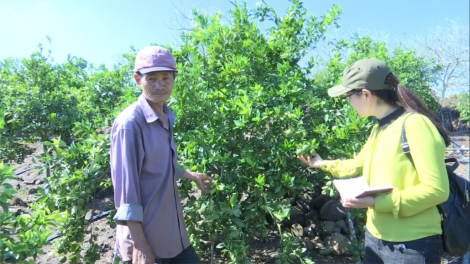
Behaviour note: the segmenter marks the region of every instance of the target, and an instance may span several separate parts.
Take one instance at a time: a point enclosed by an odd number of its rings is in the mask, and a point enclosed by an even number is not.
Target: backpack
[[[470,210],[469,193],[470,185],[469,181],[454,172],[459,165],[459,162],[454,158],[445,159],[447,174],[449,181],[449,185],[450,193],[447,201],[437,205],[438,210],[441,215],[442,221],[441,225],[442,229],[442,238],[444,250],[447,253],[454,256],[462,256],[470,251]],[[410,153],[410,149],[406,139],[405,128],[405,123],[408,115],[403,123],[401,136],[402,142],[401,146],[403,151],[414,167],[414,163]],[[451,165],[447,165],[447,163],[454,163]]]

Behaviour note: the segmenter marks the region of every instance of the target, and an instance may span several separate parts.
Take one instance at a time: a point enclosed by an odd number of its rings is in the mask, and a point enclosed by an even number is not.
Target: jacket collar
[[[405,113],[405,109],[402,107],[400,107],[393,112],[383,118],[379,120],[378,121],[379,125],[381,129],[384,128],[398,118],[403,114]]]

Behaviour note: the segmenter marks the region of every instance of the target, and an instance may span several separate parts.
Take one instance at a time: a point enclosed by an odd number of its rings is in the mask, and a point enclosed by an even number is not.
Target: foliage
[[[29,59],[24,59],[20,62],[9,64],[14,67],[5,71],[10,76],[1,79],[8,79],[8,86],[3,86],[1,91],[4,97],[3,103],[6,105],[6,122],[5,129],[9,131],[24,142],[33,142],[39,139],[43,142],[48,140],[53,136],[58,136],[63,139],[70,141],[70,132],[73,126],[73,122],[79,119],[77,108],[78,101],[76,97],[70,95],[72,90],[78,87],[80,82],[84,77],[81,68],[85,67],[83,61],[79,60],[75,63],[68,61],[75,71],[74,73],[67,72],[62,68],[52,64],[50,57],[50,51],[47,56],[43,54],[42,47],[43,46],[39,45],[39,51],[34,52]]]
[[[50,50],[47,55],[43,54],[43,46],[39,45],[39,50],[33,53],[29,59],[17,60],[6,60],[0,63],[0,91],[3,97],[2,103],[6,106],[6,121],[4,134],[5,138],[0,144],[0,148],[6,150],[0,157],[4,161],[15,160],[21,162],[27,150],[24,145],[17,142],[28,143],[39,140],[43,142],[48,141],[54,138],[59,138],[68,144],[72,142],[72,130],[75,122],[85,121],[92,122],[98,126],[110,126],[116,107],[121,108],[123,102],[119,99],[131,90],[122,88],[129,86],[129,75],[126,67],[116,67],[112,72],[102,66],[97,69],[90,67],[84,59],[69,56],[66,62],[54,65]],[[19,153],[15,157],[14,153]]]
[[[85,80],[81,88],[77,90],[76,94],[77,98],[81,98],[78,107],[79,111],[86,117],[82,119],[93,123],[95,127],[110,127],[113,119],[122,108],[131,102],[135,100],[139,91],[131,88],[130,75],[127,65],[118,65],[113,70],[109,70],[102,66],[96,69],[90,67],[88,76]]]
[[[96,192],[99,187],[109,187],[109,136],[97,134],[90,124],[76,123],[73,131],[77,141],[68,146],[62,141],[55,139],[51,142],[44,142],[49,149],[45,156],[40,158],[43,168],[52,167],[52,175],[46,179],[44,189],[38,191],[37,203],[51,211],[63,214],[58,226],[61,237],[56,243],[56,250],[61,256],[61,262],[68,260],[72,263],[82,263],[80,262],[92,263],[99,259],[99,247],[96,243],[98,234],[94,233],[92,227],[88,228],[88,223],[85,219],[87,205],[94,202]],[[88,247],[85,256],[81,256],[82,245],[86,235],[90,235],[88,241]],[[92,205],[91,214],[93,215],[94,206]]]
[[[463,120],[468,122],[470,119],[470,100],[469,93],[462,93],[464,94],[460,94],[458,104],[456,108],[459,112],[460,110],[460,116],[462,119]]]
[[[20,65],[15,69],[13,78],[15,79],[14,86],[4,90],[7,107],[7,114],[11,116],[13,120],[11,122],[16,124],[17,134],[29,140],[39,139],[43,141],[48,140],[50,136],[55,135],[65,139],[69,139],[73,121],[76,120],[77,112],[76,105],[78,99],[71,97],[69,91],[73,89],[72,85],[76,84],[76,81],[62,71],[59,67],[55,67],[50,63],[49,58],[43,55],[41,46],[39,51],[33,53],[29,59],[23,59]],[[78,71],[80,63],[76,66]]]
[[[267,224],[265,214],[288,216],[289,200],[294,198],[304,188],[312,188],[307,171],[301,167],[295,156],[295,150],[308,142],[321,153],[331,153],[341,156],[351,155],[363,143],[364,136],[358,133],[367,123],[352,114],[350,107],[343,110],[330,110],[338,101],[313,96],[313,81],[307,77],[314,64],[313,58],[303,67],[297,63],[324,36],[327,26],[334,23],[340,11],[336,5],[320,19],[313,16],[306,17],[306,10],[299,1],[294,1],[285,16],[280,16],[271,8],[261,4],[251,14],[244,5],[234,4],[229,25],[222,25],[220,14],[208,16],[195,12],[196,28],[182,36],[182,46],[174,52],[180,70],[174,91],[172,107],[179,117],[175,129],[176,140],[179,144],[178,152],[185,168],[214,174],[216,181],[209,194],[198,200],[191,196],[184,210],[187,217],[186,223],[194,246],[198,247],[204,236],[220,237],[220,246],[230,262],[243,263],[250,260],[249,240],[254,237],[262,238],[267,236]],[[283,250],[276,258],[289,262],[302,257],[301,252],[291,248],[289,234],[283,233]],[[271,20],[274,25],[263,34],[258,28],[254,18]],[[192,186],[183,181],[181,193],[183,198]],[[362,139],[350,144],[344,144],[352,138]],[[272,217],[279,223],[283,218]]]
[[[6,181],[17,179],[16,175],[12,172],[14,167],[6,165],[0,161],[0,203],[2,210],[0,214],[0,262],[14,263],[21,261],[24,263],[33,263],[38,254],[43,254],[42,246],[48,243],[46,240],[50,233],[50,227],[53,223],[54,219],[58,217],[58,214],[49,214],[48,210],[44,210],[36,206],[31,206],[32,214],[20,213],[20,214],[9,212],[9,207],[8,200],[15,198],[16,191],[11,184]],[[4,129],[4,108],[0,108],[0,131]],[[25,259],[30,257],[34,258],[27,261]]]
[[[359,152],[374,121],[358,117],[355,111],[343,98],[328,98],[325,90],[341,82],[343,69],[355,60],[370,56],[384,60],[405,86],[416,92],[433,111],[439,107],[430,88],[434,81],[433,76],[438,69],[411,50],[398,48],[390,52],[384,43],[358,36],[335,43],[332,57],[323,65],[317,65],[318,57],[305,58],[326,35],[328,27],[335,25],[341,10],[336,5],[320,18],[308,14],[300,1],[294,0],[285,14],[281,15],[265,4],[260,4],[253,10],[248,10],[245,4],[235,4],[225,25],[221,14],[210,16],[194,11],[195,23],[193,30],[183,33],[180,47],[171,49],[177,61],[179,71],[174,92],[169,104],[178,117],[174,128],[180,161],[184,168],[211,174],[216,180],[209,193],[197,199],[193,196],[187,197],[194,185],[187,181],[181,181],[181,196],[188,199],[184,211],[192,245],[201,253],[203,243],[218,245],[228,263],[248,263],[251,258],[250,240],[254,238],[267,238],[269,229],[278,229],[281,241],[276,263],[310,262],[305,256],[305,250],[284,228],[283,221],[289,217],[290,202],[304,189],[315,189],[336,197],[329,173],[304,169],[296,158],[296,150],[313,149],[326,159],[349,159]],[[21,161],[25,143],[41,139],[45,153],[39,158],[40,168],[52,170],[31,209],[33,213],[15,216],[5,210],[0,214],[2,233],[2,254],[20,261],[39,254],[52,225],[57,225],[62,236],[55,244],[61,262],[94,263],[99,257],[99,248],[96,242],[97,235],[84,217],[98,189],[109,187],[109,137],[107,129],[120,111],[135,100],[140,91],[132,84],[131,71],[136,49],[123,56],[128,61],[109,70],[102,66],[95,68],[80,58],[70,57],[63,64],[54,64],[49,53],[44,55],[41,47],[25,60],[5,60],[0,63],[0,90],[6,122],[0,121],[0,159]],[[361,234],[365,219],[365,210],[350,210],[357,232]],[[9,190],[1,193],[2,206],[16,190],[5,184]],[[358,258],[362,242],[355,240],[351,249],[353,256]],[[3,184],[11,174],[11,168],[5,166],[0,169]],[[269,26],[264,32],[258,27],[264,22]],[[80,254],[87,244],[85,255]],[[268,223],[266,216],[274,221]]]
[[[2,227],[5,231],[12,226],[17,230],[9,233],[19,235],[21,247],[14,247],[14,242],[10,236],[4,237],[8,247],[10,259],[22,260],[28,256],[36,256],[42,245],[46,244],[46,239],[50,232],[46,231],[53,225],[58,225],[63,238],[57,240],[57,251],[63,256],[60,261],[65,261],[67,256],[72,263],[84,262],[93,262],[99,258],[98,247],[95,243],[97,235],[92,233],[92,229],[87,230],[85,218],[86,208],[97,188],[109,186],[109,164],[108,160],[109,142],[105,136],[99,135],[93,130],[111,123],[116,104],[121,108],[122,101],[128,100],[131,93],[119,91],[127,84],[123,75],[128,75],[123,67],[109,71],[103,67],[96,69],[90,68],[86,72],[87,62],[70,56],[64,64],[53,64],[49,54],[44,56],[41,44],[38,51],[32,54],[30,58],[22,60],[6,60],[0,63],[0,89],[2,93],[2,103],[6,119],[0,131],[0,149],[11,151],[2,153],[2,159],[21,161],[24,155],[18,155],[23,152],[22,144],[40,139],[44,144],[44,154],[39,158],[42,168],[47,170],[52,168],[52,176],[47,178],[44,190],[39,190],[39,198],[32,206],[35,210],[31,215],[9,216],[3,215]],[[85,234],[90,234],[89,247],[84,257],[80,256]],[[25,244],[22,240],[35,244],[25,248]],[[23,232],[26,232],[27,239],[23,239]],[[74,123],[83,119],[88,121]],[[36,229],[42,230],[39,235]]]
[[[3,111],[1,114],[2,125],[2,129],[0,129],[0,161],[6,162],[11,161],[22,162],[25,157],[31,150],[25,146],[17,141],[17,135],[14,123],[10,122],[11,120],[10,116],[5,116],[6,102],[8,101],[6,92],[3,91],[11,88],[10,83],[14,82],[13,70],[14,68],[13,64],[13,60],[9,59],[0,62],[0,92],[1,96],[0,105]],[[5,123],[7,123],[7,129],[5,129]]]

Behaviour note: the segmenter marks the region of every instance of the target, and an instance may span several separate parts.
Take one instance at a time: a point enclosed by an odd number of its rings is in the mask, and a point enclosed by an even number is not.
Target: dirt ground
[[[10,182],[19,191],[16,199],[10,201],[12,212],[26,212],[30,209],[26,206],[33,201],[37,188],[44,184],[45,173],[39,174],[37,169],[28,170],[34,165],[33,161],[33,157],[41,154],[42,149],[40,143],[36,143],[30,146],[36,150],[27,157],[23,163],[19,164],[12,164],[16,167],[14,171],[18,174],[18,180]],[[99,233],[98,240],[98,244],[101,248],[101,259],[95,263],[101,264],[108,263],[112,263],[114,247],[115,233],[114,229],[110,228],[107,222],[107,218],[105,217],[92,223],[90,227],[94,231]],[[279,239],[277,232],[272,231],[265,240],[253,240],[251,244],[252,251],[253,263],[274,263],[274,257],[280,246]],[[317,264],[345,264],[354,263],[350,257],[342,256],[323,256],[315,252],[308,252],[308,257]],[[52,252],[53,246],[49,245],[44,248],[45,254],[40,256],[36,259],[36,263],[40,264],[51,263],[59,263],[57,256]],[[448,151],[445,156],[458,158],[460,165],[455,172],[467,178],[467,166],[457,152],[453,151]],[[95,215],[109,210],[112,205],[109,197],[105,197],[97,201],[96,205]],[[452,139],[461,146],[467,148],[470,144],[470,136],[453,136]],[[210,263],[210,252],[202,257],[203,263]],[[447,263],[453,259],[451,256],[443,256],[442,264]],[[216,263],[223,263],[220,254],[216,254]],[[458,148],[457,144],[452,144],[451,148]],[[469,159],[469,153],[467,150],[464,154]],[[451,263],[462,263],[460,260]],[[84,247],[88,246],[85,243]]]

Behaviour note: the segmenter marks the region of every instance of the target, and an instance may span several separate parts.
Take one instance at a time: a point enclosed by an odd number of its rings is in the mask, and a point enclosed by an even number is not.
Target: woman
[[[343,178],[356,176],[362,174],[366,179],[371,187],[389,185],[393,185],[394,189],[390,192],[378,195],[374,197],[352,198],[343,199],[343,206],[350,208],[368,208],[365,239],[365,263],[440,263],[443,247],[441,237],[441,219],[436,206],[448,199],[449,187],[444,160],[445,147],[450,144],[450,140],[440,122],[411,91],[399,84],[398,80],[384,63],[374,58],[367,58],[355,62],[344,71],[342,85],[336,86],[328,90],[330,97],[347,96],[351,105],[361,117],[373,116],[378,119],[378,124],[374,126],[368,139],[360,153],[352,160],[323,160],[318,154],[311,158],[297,157],[312,168],[319,168],[330,173],[335,177]],[[414,166],[402,151],[401,144],[401,133],[405,118],[405,130]]]

